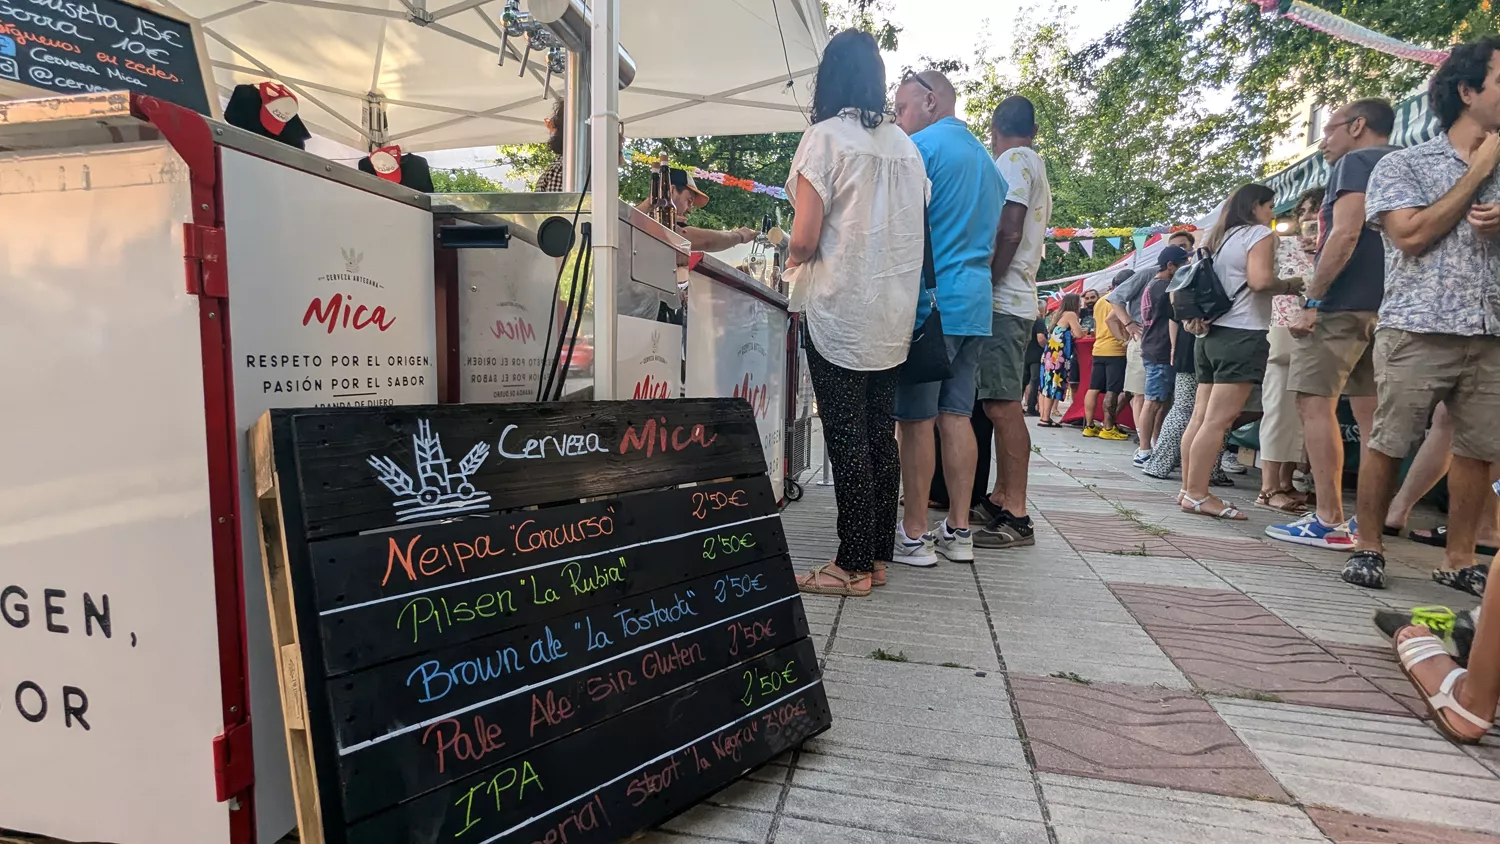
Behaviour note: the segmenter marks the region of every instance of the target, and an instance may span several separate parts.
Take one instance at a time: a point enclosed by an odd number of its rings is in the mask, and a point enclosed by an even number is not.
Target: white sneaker
[[[911,539],[906,533],[903,526],[898,524],[896,528],[894,546],[892,554],[892,562],[919,567],[929,567],[936,566],[938,561],[935,551],[936,537],[931,533],[925,533],[917,539]]]
[[[1153,450],[1143,449],[1138,449],[1135,454],[1133,462],[1136,467],[1142,467],[1153,457]]]
[[[1247,473],[1247,468],[1240,463],[1236,452],[1230,451],[1223,452],[1220,462],[1221,468],[1227,473],[1240,475]]]
[[[974,561],[974,545],[971,531],[967,528],[963,529],[953,530],[945,519],[935,533],[935,552],[951,562],[970,563]]]

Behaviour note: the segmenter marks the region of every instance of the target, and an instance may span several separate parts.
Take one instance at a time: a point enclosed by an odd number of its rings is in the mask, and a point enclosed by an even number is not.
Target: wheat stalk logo
[[[376,471],[378,479],[398,498],[394,503],[399,522],[451,516],[485,510],[490,502],[490,493],[478,491],[469,480],[489,456],[489,445],[484,442],[477,443],[459,463],[456,470],[451,470],[439,436],[431,431],[430,422],[426,419],[418,421],[418,431],[413,437],[413,446],[417,459],[417,481],[390,457],[370,456],[367,462]]]

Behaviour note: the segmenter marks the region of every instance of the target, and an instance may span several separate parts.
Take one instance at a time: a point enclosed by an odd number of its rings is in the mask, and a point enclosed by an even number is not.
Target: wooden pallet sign
[[[313,844],[582,844],[619,840],[668,818],[829,726],[830,714],[753,418],[745,401],[712,399],[552,404],[272,410],[250,431],[260,530],[302,842]]]

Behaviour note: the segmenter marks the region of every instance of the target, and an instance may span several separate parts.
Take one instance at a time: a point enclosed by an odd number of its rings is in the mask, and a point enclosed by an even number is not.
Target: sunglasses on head
[[[929,92],[933,92],[933,88],[926,80],[921,77],[919,73],[911,70],[907,70],[901,80],[902,86],[909,81],[914,81]]]

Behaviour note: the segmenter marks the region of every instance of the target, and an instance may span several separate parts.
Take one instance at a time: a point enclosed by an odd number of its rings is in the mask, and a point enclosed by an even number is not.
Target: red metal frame
[[[249,715],[243,572],[239,532],[244,526],[240,510],[226,266],[223,251],[223,209],[219,150],[207,119],[193,111],[152,97],[131,94],[131,113],[156,127],[189,168],[194,220],[186,233],[185,258],[190,268],[189,289],[198,292],[213,556],[223,714],[226,732],[214,741],[213,752],[218,800],[236,802],[229,814],[231,843],[255,844],[254,771]]]

